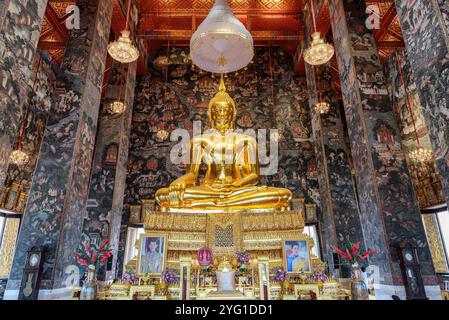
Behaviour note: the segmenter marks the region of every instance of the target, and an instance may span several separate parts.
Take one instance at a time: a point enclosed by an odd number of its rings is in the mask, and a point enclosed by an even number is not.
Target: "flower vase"
[[[321,295],[323,292],[323,281],[320,279],[318,279],[317,282],[318,290]]]
[[[93,266],[89,266],[87,270],[87,277],[81,289],[80,296],[80,300],[96,300],[97,286],[96,272],[96,268]]]
[[[352,277],[351,288],[352,299],[355,300],[369,300],[369,294],[367,286],[363,280],[362,275],[362,273],[359,265],[358,264],[354,264],[351,268],[351,273]]]
[[[287,293],[290,287],[290,283],[286,278],[281,284],[282,288],[284,293]]]
[[[245,263],[241,263],[240,266],[240,270],[243,274],[246,270],[246,266]]]
[[[167,283],[165,281],[161,281],[160,283],[159,281],[159,287],[161,294],[166,295],[167,289]]]

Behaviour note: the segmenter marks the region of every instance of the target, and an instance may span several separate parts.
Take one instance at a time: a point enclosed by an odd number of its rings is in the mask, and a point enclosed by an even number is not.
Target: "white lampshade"
[[[252,59],[254,54],[253,39],[250,33],[240,21],[236,18],[228,4],[227,0],[216,0],[214,5],[206,18],[200,25],[193,35],[190,42],[191,57],[194,64],[205,71],[217,73],[227,73],[236,71],[247,66]]]

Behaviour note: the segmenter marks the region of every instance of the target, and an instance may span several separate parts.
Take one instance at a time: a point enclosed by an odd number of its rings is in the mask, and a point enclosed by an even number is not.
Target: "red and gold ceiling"
[[[303,9],[307,0],[230,0],[229,2],[235,14],[252,33],[256,46],[271,44],[281,46],[290,53],[294,54],[304,34],[302,22]],[[139,23],[138,36],[146,40],[149,50],[154,51],[162,46],[171,45],[188,45],[190,37],[196,28],[205,18],[213,4],[215,0],[135,0],[141,14]],[[68,33],[64,25],[67,6],[76,2],[73,0],[50,0],[46,12],[39,44],[40,48],[47,50],[58,63],[63,55]],[[404,47],[401,30],[393,1],[377,0],[366,0],[367,5],[376,4],[380,7],[381,27],[375,34],[381,57],[385,60],[395,48],[400,48]],[[112,29],[116,35],[123,27],[125,22],[125,1],[119,0],[114,0],[114,12],[112,24]],[[318,18],[319,29],[325,32],[329,31],[329,19],[327,10],[322,10]]]

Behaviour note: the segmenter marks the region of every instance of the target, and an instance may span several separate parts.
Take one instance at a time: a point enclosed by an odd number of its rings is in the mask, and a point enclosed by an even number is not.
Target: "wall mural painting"
[[[445,200],[449,203],[449,126],[447,126],[449,119],[447,112],[448,101],[447,86],[447,77],[448,71],[447,57],[449,50],[447,31],[449,27],[449,13],[447,1],[441,0],[407,2],[407,1],[396,0],[396,6],[403,33],[411,68],[416,76],[415,81],[429,133],[430,139],[436,160],[436,164],[442,186],[442,190]]]
[[[47,1],[25,0],[9,0],[0,10],[0,112],[2,116],[0,118],[0,186],[2,186],[6,177],[10,154],[20,132],[20,127],[21,121],[24,116],[24,110],[26,105],[31,84],[29,80],[32,74],[32,70],[35,53]]]
[[[435,161],[416,163],[408,157],[409,153],[418,148],[417,135],[419,140],[419,145],[429,150],[432,150],[428,129],[424,117],[413,73],[405,51],[400,51],[391,55],[389,59],[385,64],[385,69],[387,77],[388,88],[394,107],[395,114],[398,122],[402,141],[402,145],[405,152],[417,198],[421,207],[424,208],[444,203],[444,199],[441,188],[441,182],[436,172]],[[408,89],[404,91],[404,83]]]
[[[88,195],[88,185],[94,145],[102,81],[97,75],[103,75],[109,33],[112,11],[112,0],[87,0],[78,2],[81,12],[81,30],[71,30],[65,54],[52,99],[52,108],[48,118],[41,149],[33,179],[29,199],[26,206],[11,273],[7,288],[14,289],[20,284],[26,251],[35,244],[46,246],[46,253],[42,276],[44,288],[56,288],[64,285],[66,266],[76,264],[73,249],[79,246],[84,216],[79,214],[84,211]]]
[[[19,183],[24,192],[29,192],[32,178],[44,133],[48,115],[51,105],[51,101],[54,89],[54,84],[58,67],[51,59],[49,55],[45,52],[38,52],[34,61],[33,70],[39,73],[30,79],[30,100],[26,107],[28,110],[28,115],[26,119],[23,119],[22,125],[26,124],[22,144],[23,149],[29,157],[29,161],[19,168],[16,164],[10,163],[5,182],[5,186],[10,186],[14,182]],[[33,92],[33,85],[35,90]]]
[[[150,75],[137,81],[128,165],[127,188],[125,198],[125,206],[136,204],[145,199],[152,199],[156,190],[167,185],[177,177],[183,174],[186,165],[173,165],[169,158],[171,147],[178,142],[170,142],[170,133],[177,128],[184,128],[192,132],[194,121],[201,120],[203,125],[207,124],[207,110],[209,101],[217,91],[219,77],[202,71],[192,65],[188,56],[189,50],[181,47],[161,48],[150,65]],[[237,126],[242,129],[270,129],[279,128],[281,132],[281,140],[279,146],[279,169],[276,175],[262,177],[262,183],[287,188],[293,191],[295,197],[304,197],[308,203],[319,203],[319,198],[316,163],[311,135],[310,120],[305,79],[294,76],[292,58],[279,48],[257,48],[254,61],[244,70],[230,75],[225,79],[227,90],[236,102],[238,107]],[[269,64],[271,51],[271,56],[273,75],[275,108],[273,108],[272,87]]]
[[[346,0],[341,2],[333,0],[329,1],[332,25],[336,45],[345,109],[358,186],[362,220],[370,226],[364,226],[364,237],[371,247],[381,249],[407,242],[411,242],[417,247],[422,267],[423,276],[428,276],[429,283],[434,281],[434,272],[417,202],[413,190],[413,186],[400,142],[399,130],[396,123],[376,45],[372,32],[365,28],[365,1]],[[392,275],[398,282],[401,274],[398,261],[394,254],[390,257],[386,252],[373,257],[372,262],[380,266],[382,274],[389,274],[389,260],[392,259]],[[388,237],[388,245],[382,235],[384,227]],[[354,55],[342,54],[351,50]]]

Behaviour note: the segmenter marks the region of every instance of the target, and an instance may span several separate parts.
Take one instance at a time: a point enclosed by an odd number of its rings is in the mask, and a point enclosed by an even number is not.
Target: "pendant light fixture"
[[[318,92],[318,101],[315,105],[315,111],[320,115],[326,114],[329,112],[330,108],[330,104],[322,99],[322,93],[320,84],[319,79],[318,73],[316,68],[314,68],[314,72],[315,78],[316,89]]]
[[[415,149],[409,153],[409,156],[412,161],[416,163],[425,163],[431,161],[433,157],[432,151],[428,149],[421,146],[419,136],[417,130],[415,121],[412,108],[411,107],[410,98],[404,78],[402,68],[399,61],[399,56],[396,50],[395,54],[400,78],[402,83],[404,87],[404,91],[406,96],[406,105],[410,115],[414,130],[417,145]]]
[[[120,82],[119,87],[118,96],[116,100],[110,104],[109,109],[109,113],[113,115],[118,115],[123,114],[126,109],[126,105],[121,100],[122,91],[123,75],[123,65],[121,65],[120,72],[119,80]]]
[[[192,37],[190,43],[190,55],[194,64],[205,71],[222,74],[236,71],[245,67],[252,59],[254,55],[254,46],[251,34],[240,21],[236,18],[228,4],[228,0],[216,0],[211,10],[208,15],[195,32]]]
[[[21,166],[27,163],[30,157],[24,152],[22,148],[22,144],[25,133],[26,128],[28,124],[28,120],[30,108],[30,106],[32,103],[32,97],[29,103],[28,103],[23,124],[20,136],[19,135],[18,145],[17,149],[12,152],[10,156],[10,162],[18,166]],[[40,54],[38,62],[36,74],[33,85],[32,90],[32,94],[34,98],[35,95],[36,86],[38,78],[40,72],[42,56]]]
[[[139,53],[138,49],[134,46],[130,37],[129,23],[130,17],[131,4],[131,0],[128,0],[127,16],[126,19],[125,29],[121,31],[121,35],[119,37],[117,41],[111,42],[108,46],[108,52],[113,59],[121,63],[130,63],[136,61],[139,57]]]
[[[304,51],[304,59],[308,64],[313,65],[321,65],[326,63],[330,61],[334,54],[334,47],[326,42],[321,36],[320,32],[317,31],[314,4],[313,5],[314,0],[310,0],[311,8],[311,14],[313,22],[314,32],[312,35],[312,41],[310,47]]]

